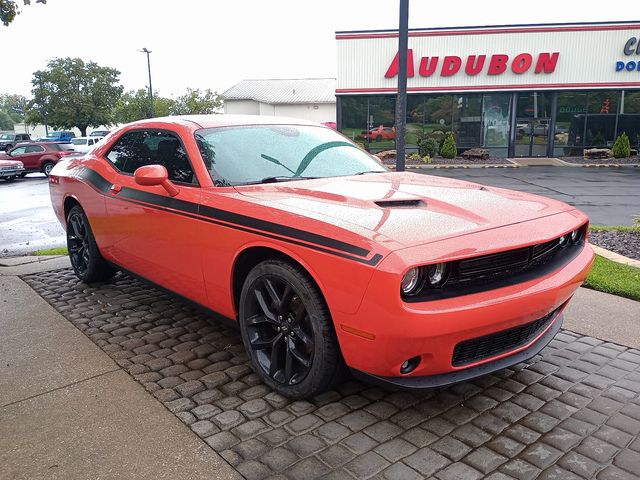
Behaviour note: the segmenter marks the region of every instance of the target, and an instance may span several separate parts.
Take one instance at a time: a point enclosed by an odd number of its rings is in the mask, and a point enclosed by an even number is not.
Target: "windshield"
[[[13,139],[14,135],[12,134],[0,134],[0,140],[9,140]]]
[[[87,139],[81,138],[74,138],[76,139],[72,139],[72,144],[75,145],[86,145],[87,141]]]
[[[57,132],[53,132],[46,135],[46,138],[59,138],[61,135],[61,133]]]
[[[264,182],[352,175],[365,172],[382,172],[387,171],[373,157],[335,131],[324,127],[289,125],[262,125],[258,126],[223,127],[198,130],[195,135],[202,157],[214,182],[235,185]]]

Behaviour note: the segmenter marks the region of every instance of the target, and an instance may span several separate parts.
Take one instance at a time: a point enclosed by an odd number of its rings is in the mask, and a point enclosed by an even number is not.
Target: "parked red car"
[[[24,170],[23,162],[11,160],[4,160],[0,159],[0,178],[8,182],[12,182],[14,180],[18,177],[23,176]]]
[[[24,172],[20,175],[24,177],[27,173],[36,172],[41,172],[48,176],[52,168],[63,156],[74,154],[78,153],[74,151],[65,149],[61,145],[54,143],[38,142],[36,143],[20,144],[14,147],[5,154],[0,154],[0,159],[13,160],[17,160],[23,163],[24,167]]]
[[[366,140],[368,136],[369,141],[395,140],[396,136],[395,133],[395,129],[391,127],[385,127],[381,124],[380,126],[367,132],[368,131],[362,131],[360,137]]]
[[[110,278],[118,267],[133,272],[238,324],[253,368],[276,392],[299,399],[331,388],[344,362],[357,375],[373,381],[411,389],[431,388],[470,379],[519,363],[536,355],[561,329],[563,309],[587,275],[595,255],[587,242],[587,217],[572,206],[540,196],[446,178],[403,172],[388,172],[367,153],[332,129],[308,122],[272,117],[216,115],[160,118],[136,122],[120,128],[87,155],[59,162],[48,177],[54,211],[66,230],[71,263],[77,276],[86,283]]]

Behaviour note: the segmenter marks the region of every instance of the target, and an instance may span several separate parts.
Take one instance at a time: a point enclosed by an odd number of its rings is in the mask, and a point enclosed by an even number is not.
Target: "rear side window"
[[[26,153],[36,153],[43,152],[44,150],[44,148],[38,145],[30,145],[26,147]]]
[[[158,164],[165,166],[168,172],[170,180],[180,183],[197,184],[196,178],[185,150],[178,138],[174,135],[168,132],[153,130],[146,130],[126,133],[116,142],[107,155],[107,159],[122,173],[133,174],[137,168],[147,165]]]
[[[61,151],[62,149],[62,147],[58,144],[54,143],[50,143],[49,145],[48,143],[48,148],[53,151]]]

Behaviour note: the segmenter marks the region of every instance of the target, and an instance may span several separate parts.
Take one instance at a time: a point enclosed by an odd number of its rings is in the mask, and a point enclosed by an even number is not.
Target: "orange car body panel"
[[[226,125],[228,116],[138,121],[111,134],[90,154],[59,163],[49,176],[53,208],[64,226],[66,199],[78,200],[88,217],[102,255],[110,261],[229,318],[237,319],[233,288],[233,272],[237,256],[250,247],[268,247],[295,259],[314,278],[328,305],[346,363],[355,369],[382,377],[398,376],[402,361],[419,354],[424,360],[409,376],[424,376],[457,371],[451,361],[453,348],[458,342],[527,323],[563,306],[586,277],[594,256],[588,243],[573,260],[543,277],[496,289],[440,300],[406,304],[400,297],[400,281],[404,273],[414,266],[473,257],[546,242],[586,224],[587,217],[571,206],[548,198],[460,181],[409,173],[391,173],[231,187],[215,187],[201,159],[194,137],[195,130]],[[141,127],[172,131],[182,139],[200,185],[179,186],[179,194],[171,199],[162,186],[147,187],[136,184],[133,176],[120,174],[104,157],[121,134]],[[390,200],[419,200],[419,206],[412,209],[389,209],[374,202]]]

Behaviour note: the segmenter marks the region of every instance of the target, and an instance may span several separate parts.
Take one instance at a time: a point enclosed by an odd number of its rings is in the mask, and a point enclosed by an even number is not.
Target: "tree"
[[[16,0],[0,0],[0,20],[6,27],[10,24],[20,12]],[[31,0],[23,0],[24,5],[30,5]],[[40,3],[45,4],[47,0],[35,0],[36,3]]]
[[[142,119],[149,118],[150,107],[148,92],[144,89],[140,89],[136,91],[131,90],[126,92],[121,96],[116,105],[114,111],[114,118],[117,123],[127,123]],[[156,115],[160,117],[170,115],[175,101],[166,97],[161,97],[156,94],[154,97],[154,110]]]
[[[0,110],[5,112],[10,116],[14,123],[24,122],[27,112],[29,102],[27,98],[21,95],[11,94],[0,95]]]
[[[27,119],[29,123],[42,123],[45,111],[48,123],[55,128],[68,128],[77,127],[85,137],[88,126],[95,127],[113,124],[113,110],[124,89],[119,83],[119,71],[109,67],[102,67],[93,62],[85,63],[81,58],[63,58],[50,61],[46,70],[34,72],[32,82],[33,99]]]
[[[187,88],[187,93],[181,96],[177,97],[171,111],[171,115],[204,114],[211,114],[220,111],[223,104],[222,97],[217,93],[207,89],[202,92],[198,89]]]
[[[457,149],[455,139],[453,134],[450,131],[445,138],[444,142],[440,151],[440,155],[444,158],[452,159],[456,157],[457,153]]]
[[[13,130],[14,127],[14,123],[10,115],[6,112],[2,110],[0,110],[0,130]]]

